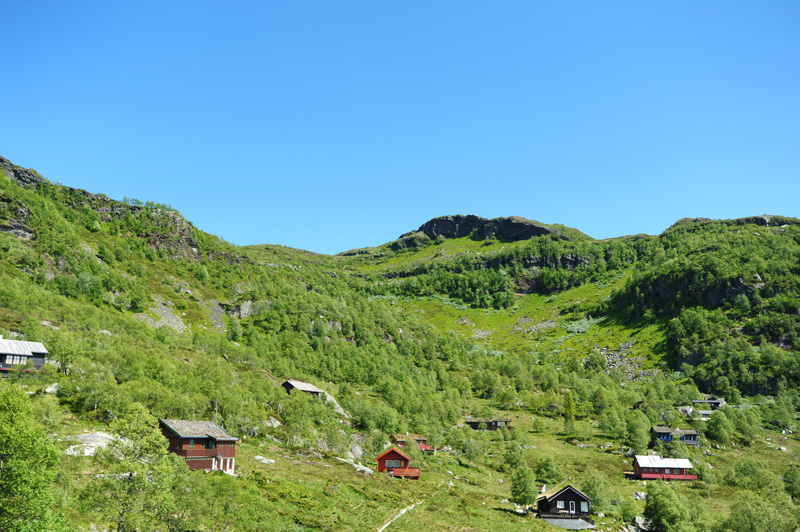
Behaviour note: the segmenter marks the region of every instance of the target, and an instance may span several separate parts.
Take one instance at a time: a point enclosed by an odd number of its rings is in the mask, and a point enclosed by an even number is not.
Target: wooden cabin
[[[235,446],[238,439],[226,432],[215,423],[208,421],[172,420],[159,419],[163,435],[169,440],[169,451],[185,459],[190,470],[222,471],[229,474],[234,474],[235,460]]]
[[[670,443],[673,441],[679,441],[689,446],[698,446],[698,435],[697,431],[690,429],[672,429],[668,427],[658,426],[653,426],[651,429],[651,438],[653,443],[660,441],[664,443]]]
[[[514,429],[511,426],[511,418],[467,418],[464,423],[474,430],[497,430],[503,427],[510,431]]]
[[[311,394],[320,399],[325,399],[327,393],[310,383],[295,379],[288,379],[281,385],[289,394],[293,390],[297,390]]]
[[[670,480],[681,480],[685,481],[698,479],[697,475],[691,475],[688,471],[694,468],[688,459],[679,459],[665,458],[658,456],[648,456],[636,455],[634,463],[634,477],[638,479],[649,480],[653,479]]]
[[[402,478],[407,478],[417,480],[420,478],[420,469],[410,467],[411,458],[392,446],[374,459],[377,463],[377,468],[378,472],[387,472],[390,476]]]
[[[425,436],[416,434],[407,434],[394,434],[390,436],[390,441],[402,449],[406,447],[407,442],[414,441],[422,452],[436,452],[436,447],[427,445],[427,439]]]
[[[39,342],[33,342],[3,339],[0,335],[0,372],[5,373],[12,371],[26,370],[29,360],[32,364],[34,370],[40,370],[48,353],[47,349]]]
[[[564,528],[593,528],[591,519],[590,519],[592,499],[571,485],[568,484],[562,487],[557,487],[553,492],[542,495],[537,499],[537,517],[549,520],[552,519],[558,520],[563,519],[581,519],[587,522],[589,526],[569,526]]]

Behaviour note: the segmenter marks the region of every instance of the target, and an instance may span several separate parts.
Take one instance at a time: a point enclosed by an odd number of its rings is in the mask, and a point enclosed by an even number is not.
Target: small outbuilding
[[[497,430],[504,427],[508,430],[512,432],[511,419],[509,418],[467,418],[464,423],[474,430]]]
[[[297,390],[314,395],[315,396],[320,399],[326,398],[327,393],[310,383],[296,379],[288,379],[281,386],[290,394],[292,390]]]
[[[695,480],[699,477],[688,472],[694,468],[688,459],[682,459],[664,458],[660,456],[648,456],[636,455],[634,462],[634,477],[638,479],[647,480],[653,480],[657,479],[666,480],[680,480],[682,481]]]
[[[571,485],[567,485],[556,487],[553,492],[542,495],[537,499],[537,516],[557,526],[572,530],[595,528],[590,516],[592,499],[587,495]]]
[[[42,343],[4,339],[0,335],[0,372],[25,370],[29,360],[32,364],[34,370],[40,370],[44,362],[48,352]]]
[[[159,419],[163,435],[169,440],[169,451],[184,458],[190,470],[205,470],[214,471],[219,470],[229,474],[233,474],[235,465],[235,446],[238,439],[225,431],[215,423],[208,421],[174,420]]]
[[[411,458],[399,450],[392,447],[385,451],[374,459],[377,463],[377,468],[378,472],[387,472],[390,476],[402,478],[407,478],[417,480],[420,478],[420,469],[410,467]]]

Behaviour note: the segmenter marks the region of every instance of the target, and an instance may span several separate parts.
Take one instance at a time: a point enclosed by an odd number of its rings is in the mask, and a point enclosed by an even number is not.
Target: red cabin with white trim
[[[679,459],[663,458],[659,456],[648,456],[636,455],[634,463],[634,477],[646,480],[654,479],[669,480],[697,480],[697,475],[689,474],[689,470],[693,469],[691,462],[687,459]]]
[[[377,467],[378,472],[388,472],[389,476],[414,479],[418,480],[420,477],[420,469],[410,467],[411,458],[395,448],[390,448],[374,459],[378,462]]]

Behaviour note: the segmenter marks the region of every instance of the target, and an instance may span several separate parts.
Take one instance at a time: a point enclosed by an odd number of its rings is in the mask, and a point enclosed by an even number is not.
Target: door
[[[569,513],[571,514],[575,514],[576,512],[576,505],[575,501],[569,501]]]

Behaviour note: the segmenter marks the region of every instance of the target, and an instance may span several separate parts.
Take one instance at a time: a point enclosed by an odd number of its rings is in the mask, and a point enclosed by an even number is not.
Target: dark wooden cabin
[[[33,342],[3,339],[0,335],[0,372],[5,373],[11,371],[25,370],[30,360],[34,370],[40,370],[48,353],[47,349],[39,342]]]
[[[211,471],[219,470],[229,474],[233,474],[235,465],[235,446],[238,439],[226,432],[215,423],[207,421],[171,420],[159,419],[163,435],[169,440],[169,451],[184,458],[190,470],[197,470],[201,469]]]
[[[417,480],[420,478],[420,469],[410,467],[411,458],[395,448],[390,448],[374,459],[377,461],[377,468],[378,472],[387,472],[390,476],[402,478],[407,478]]]
[[[467,418],[464,423],[474,430],[497,430],[504,426],[509,431],[513,430],[510,418]]]
[[[325,399],[327,393],[310,383],[295,379],[288,379],[281,385],[289,394],[293,390],[297,390],[311,394],[320,399]]]
[[[658,426],[653,426],[651,429],[651,438],[654,443],[658,441],[665,443],[670,443],[674,441],[679,441],[689,446],[698,446],[698,436],[697,431],[689,429],[672,429],[668,427]]]
[[[537,516],[541,518],[572,519],[583,519],[590,522],[591,507],[592,499],[571,485],[569,484],[552,493],[541,495],[537,500]]]
[[[634,477],[638,479],[649,480],[661,479],[662,480],[680,480],[685,481],[698,479],[697,475],[690,474],[689,470],[693,469],[691,462],[687,459],[683,459],[663,458],[659,456],[648,456],[636,455],[634,463]]]

